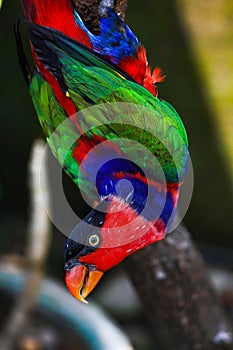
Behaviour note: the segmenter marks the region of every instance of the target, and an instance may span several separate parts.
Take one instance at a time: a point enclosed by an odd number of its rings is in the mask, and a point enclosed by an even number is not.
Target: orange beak
[[[103,272],[94,269],[80,264],[75,266],[71,269],[66,271],[65,274],[65,280],[67,287],[72,295],[80,301],[86,303],[88,302],[85,299],[93,290],[103,275]]]

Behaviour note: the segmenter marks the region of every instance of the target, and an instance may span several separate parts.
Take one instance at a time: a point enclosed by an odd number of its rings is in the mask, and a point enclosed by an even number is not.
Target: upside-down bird
[[[105,272],[125,259],[129,255],[146,246],[163,239],[174,216],[181,186],[188,164],[188,144],[186,132],[179,115],[169,103],[158,98],[156,83],[164,79],[159,67],[152,74],[148,65],[144,48],[129,28],[114,11],[110,1],[100,1],[100,35],[94,35],[84,25],[73,2],[69,0],[21,0],[24,12],[36,69],[32,71],[26,59],[18,26],[16,26],[16,39],[19,58],[40,123],[53,153],[67,173],[90,201],[98,204],[74,229],[67,240],[64,251],[65,263],[65,281],[72,295],[84,302]]]

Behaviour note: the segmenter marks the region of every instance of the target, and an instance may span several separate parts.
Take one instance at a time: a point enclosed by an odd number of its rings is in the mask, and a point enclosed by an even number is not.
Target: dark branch
[[[74,1],[77,7],[79,13],[84,22],[90,30],[94,33],[98,33],[99,31],[99,5],[101,1],[99,0],[76,0]],[[120,14],[121,18],[124,19],[125,17],[125,13],[127,5],[127,0],[116,0],[115,3],[115,8],[116,12]]]
[[[233,349],[233,335],[231,326],[226,318],[209,280],[205,265],[188,232],[183,226],[179,226],[175,231],[164,240],[145,249],[130,257],[125,265],[131,279],[145,307],[146,315],[154,337],[158,344],[160,349],[169,350],[208,350]]]

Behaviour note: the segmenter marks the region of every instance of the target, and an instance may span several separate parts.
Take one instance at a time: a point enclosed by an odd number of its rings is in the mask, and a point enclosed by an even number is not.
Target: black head
[[[87,255],[91,254],[101,247],[102,240],[101,237],[101,228],[104,223],[106,215],[104,211],[101,211],[97,209],[94,209],[74,228],[67,240],[64,250],[64,270],[70,270],[79,263],[79,258]],[[102,203],[97,207],[103,210],[107,203]]]

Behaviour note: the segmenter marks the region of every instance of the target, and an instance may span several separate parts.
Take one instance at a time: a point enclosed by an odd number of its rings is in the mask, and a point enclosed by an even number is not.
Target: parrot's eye
[[[98,235],[96,234],[94,234],[90,236],[88,240],[89,245],[93,247],[95,247],[100,243],[100,239]]]

